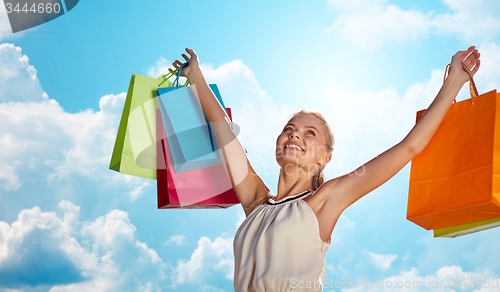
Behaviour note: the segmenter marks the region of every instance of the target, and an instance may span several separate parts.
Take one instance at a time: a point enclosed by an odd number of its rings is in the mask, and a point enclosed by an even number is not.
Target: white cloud
[[[31,169],[45,165],[53,167],[52,172],[46,177],[49,181],[66,177],[75,173],[95,178],[110,175],[107,170],[114,141],[118,116],[111,111],[111,107],[124,101],[125,94],[104,96],[101,100],[101,111],[95,112],[88,110],[73,114],[65,112],[59,104],[54,100],[35,102],[18,102],[0,103],[0,117],[3,122],[0,126],[0,134],[3,138],[0,142],[4,150],[0,156],[0,161],[11,167],[10,171],[19,169],[12,167],[15,161],[30,162]],[[11,185],[17,185],[21,183],[16,172],[9,172]],[[19,162],[16,166],[23,166]],[[2,169],[0,173],[8,171]]]
[[[166,74],[169,73],[169,68],[174,69],[170,61],[169,61],[162,57],[161,56],[155,65],[150,67],[147,72],[147,76],[151,77],[156,78],[162,75],[162,74]]]
[[[351,221],[346,215],[341,215],[338,220],[335,226],[334,232],[332,234],[331,240],[331,244],[338,244],[342,242],[348,242],[353,239],[355,239],[353,237],[355,230],[355,222]]]
[[[20,47],[16,47],[12,44],[0,44],[0,85],[0,102],[13,101],[40,101],[47,100],[47,95],[43,90],[39,82],[36,69],[31,65],[29,65],[29,60],[26,55],[22,55]]]
[[[386,255],[382,254],[378,254],[371,252],[369,252],[369,257],[371,262],[376,266],[381,269],[385,271],[389,269],[390,269],[392,262],[397,258],[397,254],[388,254]]]
[[[201,287],[201,292],[226,292],[226,290],[222,290],[212,286],[206,285],[208,286],[205,286]]]
[[[347,279],[352,276],[352,269],[354,266],[358,274],[368,268],[365,266],[366,258],[361,258],[361,251],[365,249],[362,244],[357,238],[356,233],[356,224],[343,213],[338,220],[331,236],[331,244],[327,252],[326,257],[327,269],[326,278],[338,280],[343,279]]]
[[[385,43],[397,41],[398,42],[409,40],[416,40],[425,36],[428,32],[431,24],[430,19],[430,15],[425,15],[417,11],[406,11],[401,9],[394,5],[376,6],[373,9],[358,11],[350,13],[340,13],[331,26],[326,31],[339,36],[365,49],[370,49],[379,47]]]
[[[96,178],[103,175],[103,171],[109,172],[106,168],[109,164],[111,154],[116,136],[119,113],[122,109],[126,94],[122,93],[117,95],[107,95],[101,98],[99,103],[100,111],[95,113],[90,110],[73,114],[61,112],[52,116],[53,123],[61,127],[68,140],[70,148],[63,152],[65,157],[57,166],[54,173],[49,176],[49,179],[63,178],[73,173],[77,173]]]
[[[137,186],[132,190],[129,193],[129,195],[131,199],[131,201],[135,201],[141,194],[143,194],[145,188],[151,185],[149,181],[147,181],[143,182],[138,186]]]
[[[152,66],[148,69],[146,74],[150,77],[157,78],[162,75],[164,74],[168,74],[169,72],[168,68],[173,69],[174,69],[172,62],[169,61],[162,57],[160,57],[156,64],[157,65]],[[185,83],[186,79],[185,77],[180,77],[179,80],[179,84],[182,84],[181,85]],[[171,77],[170,81],[173,82],[175,79],[175,77]],[[185,60],[181,57],[180,61],[185,62]]]
[[[405,10],[384,1],[349,1],[329,0],[325,4],[339,13],[331,26],[326,30],[351,42],[365,49],[370,50],[381,46],[386,43],[401,42],[409,40],[414,41],[423,38],[432,33],[439,35],[453,35],[467,42],[473,41],[494,40],[500,35],[500,20],[497,16],[500,12],[500,3],[495,0],[476,1],[470,0],[463,0],[459,1],[449,0],[444,1],[451,12],[437,14],[433,11],[425,13],[413,9]]]
[[[164,273],[167,268],[155,251],[137,239],[135,226],[131,224],[127,213],[119,210],[113,211],[92,221],[78,221],[80,207],[68,201],[63,201],[59,204],[60,216],[54,212],[42,212],[39,207],[23,210],[19,214],[18,220],[10,224],[0,220],[0,287],[19,288],[30,286],[46,285],[52,291],[105,291],[134,290],[146,287],[158,289],[167,278]]]
[[[498,228],[482,231],[476,235],[479,239],[475,247],[468,249],[464,249],[463,256],[471,265],[476,266],[484,265],[486,267],[495,271],[500,271],[500,262],[494,259],[500,258],[500,236]]]
[[[183,234],[179,234],[181,235],[174,235],[172,236],[166,241],[164,243],[165,246],[174,245],[178,246],[185,245],[187,244],[186,240],[186,236]]]
[[[2,151],[0,155],[0,187],[6,191],[18,190],[22,185],[24,179],[34,172],[38,175],[44,175],[49,183],[77,174],[100,180],[125,182],[132,187],[136,187],[130,194],[132,200],[136,199],[146,185],[143,179],[113,174],[108,167],[125,99],[127,93],[104,95],[99,102],[100,111],[95,112],[91,109],[75,113],[67,113],[55,99],[49,99],[39,83],[35,68],[29,64],[28,56],[20,54],[22,49],[11,44],[1,44],[0,49],[0,121],[0,147]],[[21,176],[30,171],[29,175]]]
[[[490,91],[494,89],[500,90],[500,44],[493,42],[486,42],[486,41],[477,46],[481,54],[480,58],[481,60],[481,64],[479,70],[474,77],[476,83],[480,94]]]
[[[453,292],[459,290],[469,292],[477,292],[496,291],[497,287],[493,288],[490,281],[490,287],[486,288],[476,289],[477,280],[483,281],[487,278],[499,278],[493,271],[488,269],[474,272],[464,272],[460,266],[443,266],[433,274],[425,276],[420,276],[417,268],[413,267],[408,271],[402,270],[399,274],[381,279],[372,279],[360,278],[357,286],[355,285],[347,289],[342,289],[343,292],[386,292],[393,291],[416,292],[429,292],[433,291],[448,292]],[[453,286],[453,284],[458,284],[458,286]]]
[[[387,3],[387,0],[353,0],[349,1],[337,0],[327,0],[326,3],[328,7],[336,10],[355,11],[353,12],[359,11],[376,9]]]
[[[458,37],[468,42],[473,41],[496,40],[500,34],[500,19],[498,16],[500,12],[500,2],[493,0],[483,0],[479,1],[469,0],[442,0],[452,12],[450,13],[440,14],[436,15],[433,22],[433,26],[439,34],[454,34]]]
[[[221,273],[226,279],[230,280],[233,279],[234,269],[234,262],[232,250],[232,246],[233,238],[228,238],[218,237],[212,242],[209,237],[202,236],[198,242],[198,246],[191,256],[190,260],[179,260],[176,267],[173,270],[173,281],[175,285],[184,283],[199,284],[205,282],[216,274]]]
[[[17,160],[10,162],[5,162],[1,163],[2,161],[1,159],[0,162],[2,166],[0,169],[0,184],[4,190],[8,191],[17,190],[21,185],[20,179],[18,175],[16,173],[16,168],[21,165],[23,165],[21,161]]]

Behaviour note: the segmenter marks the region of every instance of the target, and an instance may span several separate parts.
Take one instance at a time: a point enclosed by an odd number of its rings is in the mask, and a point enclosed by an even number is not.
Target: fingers
[[[179,60],[177,60],[171,64],[174,66],[174,68],[178,69],[182,64]]]
[[[475,49],[475,46],[472,46],[470,47],[466,50],[462,50],[457,52],[457,55],[461,57],[462,60],[468,55]]]
[[[479,60],[480,54],[476,48],[472,53],[469,54],[463,62],[471,71],[472,74],[472,70],[476,67]]]
[[[198,62],[199,60],[198,61],[198,56],[194,50],[186,48],[185,51],[186,49],[186,51],[191,57],[189,61]]]
[[[178,60],[177,60],[171,64],[173,65],[173,66],[176,70],[180,68],[179,67],[183,64]],[[172,72],[175,71],[170,68],[168,68],[169,72]]]
[[[192,57],[196,55],[196,52],[195,54],[194,50],[186,48],[187,49],[185,49],[188,54]]]
[[[190,58],[185,54],[183,54],[181,55],[186,62],[188,62],[192,60],[194,58],[197,58],[197,56],[194,50],[193,50],[186,48],[186,52],[192,57]],[[183,63],[178,60],[174,61],[172,64],[175,69],[179,69],[182,65]],[[169,71],[171,72],[175,71],[169,68]],[[196,60],[198,59],[194,59]],[[184,67],[186,67],[185,65]]]
[[[476,62],[478,58],[478,54],[477,50],[475,50],[464,59],[461,61],[469,68]]]
[[[477,60],[477,61],[473,70],[471,70],[471,75],[472,73],[473,77],[478,70],[480,66],[480,60]]]

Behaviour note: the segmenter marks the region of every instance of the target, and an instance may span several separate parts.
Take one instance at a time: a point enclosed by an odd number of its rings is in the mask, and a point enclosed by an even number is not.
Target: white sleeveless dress
[[[271,198],[265,203],[256,207],[243,222],[236,232],[233,244],[235,262],[234,281],[235,292],[243,292],[264,291],[268,292],[281,291],[321,291],[324,284],[326,269],[325,254],[331,242],[323,242],[319,233],[319,226],[316,215],[309,205],[302,199],[315,193],[309,190],[293,196],[288,196],[276,201]]]

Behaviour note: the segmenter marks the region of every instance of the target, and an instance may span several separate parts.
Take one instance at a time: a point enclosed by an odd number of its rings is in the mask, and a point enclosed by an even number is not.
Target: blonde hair
[[[318,118],[324,122],[327,129],[326,134],[326,147],[328,152],[333,152],[335,143],[335,138],[333,130],[327,120],[324,114],[318,111],[309,110],[309,109],[304,108],[292,114],[288,119],[287,124],[292,119],[297,116],[302,115],[312,115]],[[326,178],[324,171],[324,166],[322,166],[313,176],[311,183],[311,187],[314,192],[325,182]],[[250,210],[253,210],[257,206],[267,202],[270,197],[269,195],[258,199],[250,206]]]

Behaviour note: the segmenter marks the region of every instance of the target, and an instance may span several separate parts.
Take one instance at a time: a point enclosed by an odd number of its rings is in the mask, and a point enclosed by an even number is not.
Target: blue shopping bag
[[[164,125],[171,154],[173,159],[175,172],[178,173],[212,166],[222,164],[215,138],[212,132],[204,114],[200,103],[191,86],[180,87],[158,88],[157,92],[159,105]],[[211,84],[210,87],[217,98],[223,109],[226,109],[216,84]]]

